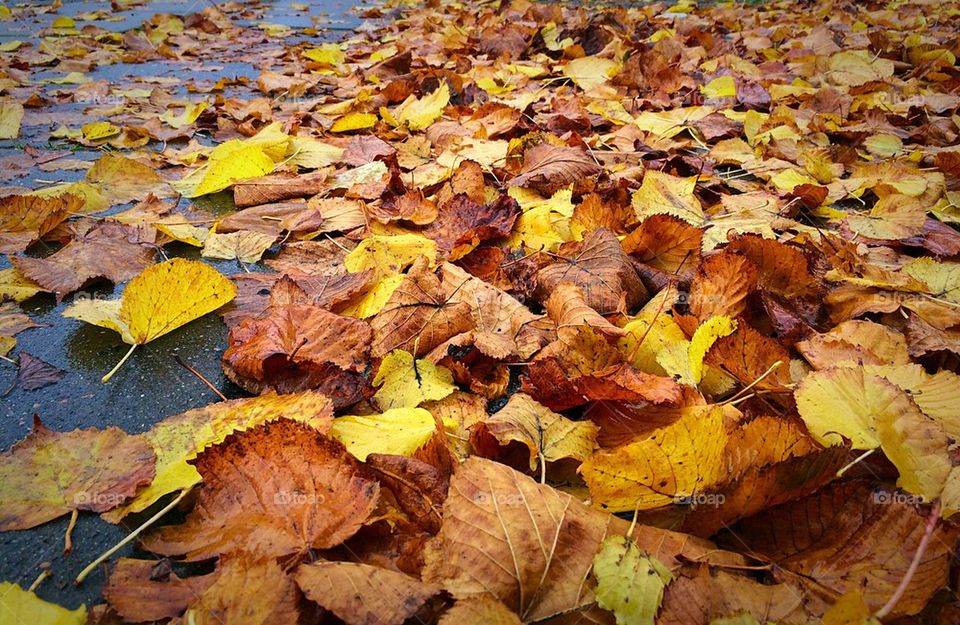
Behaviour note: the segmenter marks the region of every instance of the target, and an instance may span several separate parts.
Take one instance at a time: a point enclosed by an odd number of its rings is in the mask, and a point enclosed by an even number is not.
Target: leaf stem
[[[72,533],[78,518],[79,513],[78,509],[74,508],[71,515],[65,534],[64,541],[64,554],[69,554],[72,550]]]
[[[108,559],[121,548],[135,538],[143,531],[148,528],[173,508],[190,492],[191,488],[185,488],[180,491],[179,495],[175,498],[156,514],[134,530],[123,539],[99,556],[78,574],[75,580],[75,584],[80,585],[88,575],[100,564]]]
[[[107,383],[120,368],[129,358],[132,354],[138,345],[139,344],[133,344],[128,351],[119,362],[115,365],[113,369],[109,372],[101,379],[101,383]]]

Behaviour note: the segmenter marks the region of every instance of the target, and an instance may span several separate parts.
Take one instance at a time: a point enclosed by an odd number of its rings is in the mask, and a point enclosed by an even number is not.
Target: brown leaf
[[[294,582],[273,559],[259,560],[246,555],[224,558],[215,576],[215,581],[199,594],[183,617],[183,622],[198,625],[296,625],[299,619],[298,594]]]
[[[3,395],[4,396],[16,387],[26,391],[36,390],[58,382],[66,375],[66,371],[60,369],[23,351],[19,352],[17,376],[13,384]]]
[[[612,324],[593,309],[587,305],[581,288],[574,284],[565,282],[557,285],[546,302],[545,306],[549,316],[556,323],[558,336],[562,342],[574,340],[580,329],[587,326],[607,337],[617,338],[627,335],[628,332]]]
[[[582,242],[567,242],[558,249],[559,261],[541,268],[537,274],[537,297],[544,302],[558,285],[564,282],[573,283],[582,288],[587,304],[602,315],[624,313],[647,300],[648,294],[631,262],[613,233],[603,228],[599,228],[586,236]]]
[[[327,177],[322,171],[303,175],[277,174],[239,180],[233,183],[234,204],[239,208],[269,204],[295,198],[314,196],[322,191]]]
[[[517,201],[505,194],[501,194],[494,202],[487,204],[480,204],[465,194],[457,194],[441,205],[436,219],[423,231],[424,235],[436,241],[438,249],[449,254],[451,260],[455,260],[469,253],[483,241],[505,237],[509,235],[521,211]]]
[[[742,256],[721,252],[706,259],[698,269],[690,289],[690,312],[702,322],[714,316],[726,316],[734,318],[744,313],[747,306],[747,296],[756,289],[758,277],[757,268],[751,261]]]
[[[196,505],[183,524],[161,528],[143,540],[147,549],[165,555],[185,555],[188,560],[195,561],[222,554],[248,553],[260,557],[275,557],[334,547],[354,534],[375,508],[379,494],[378,483],[365,477],[359,464],[339,442],[318,433],[308,426],[284,419],[230,435],[222,444],[204,450],[193,463],[205,481]]]
[[[0,335],[7,336],[13,336],[25,330],[33,328],[41,327],[44,325],[35,322],[21,310],[19,306],[13,302],[0,302]]]
[[[172,571],[169,561],[140,560],[121,557],[115,564],[103,589],[103,596],[114,610],[126,621],[133,622],[157,621],[178,616],[215,580],[217,574],[211,574],[181,579]]]
[[[742,234],[731,237],[731,241],[723,250],[744,256],[752,262],[758,270],[758,282],[761,287],[788,298],[811,296],[818,292],[819,286],[809,270],[807,259],[799,248],[752,234]]]
[[[819,618],[828,606],[821,601],[810,599],[798,584],[787,582],[771,585],[762,584],[750,578],[720,570],[713,572],[705,565],[688,576],[684,575],[667,585],[657,620],[657,625],[677,625],[708,624],[717,619],[742,615],[752,616],[757,622],[766,623],[774,622],[783,625],[807,625],[820,622]]]
[[[718,339],[708,351],[705,360],[710,365],[720,367],[746,385],[751,384],[758,380],[755,388],[770,390],[782,390],[791,383],[789,368],[790,357],[788,351],[777,341],[761,334],[743,321],[732,334]],[[761,378],[777,361],[781,362],[769,374]]]
[[[524,161],[520,174],[509,182],[507,186],[523,186],[533,188],[549,196],[558,189],[587,177],[599,174],[603,170],[584,149],[552,145],[548,143],[541,143],[524,151]]]
[[[347,165],[358,167],[376,160],[388,160],[397,153],[396,149],[388,143],[377,136],[367,135],[358,135],[351,137],[340,160]]]
[[[23,252],[33,243],[52,230],[72,214],[80,210],[84,200],[77,196],[68,194],[52,198],[45,198],[38,196],[9,195],[0,199],[0,253],[10,254]]]
[[[914,497],[882,485],[874,486],[862,480],[834,483],[807,498],[771,509],[736,525],[723,535],[724,542],[748,548],[782,567],[840,595],[860,587],[872,612],[885,604],[905,577],[924,534],[927,514],[924,509],[918,509]],[[896,605],[893,615],[912,615],[918,613],[946,581],[959,530],[951,525],[939,523],[903,596]]]
[[[440,533],[428,545],[425,552],[424,581],[441,584],[460,601],[470,598],[490,598],[501,602],[526,622],[545,620],[559,615],[590,609],[594,602],[593,592],[585,582],[592,567],[593,558],[603,539],[609,535],[626,533],[631,523],[588,508],[567,494],[538,483],[506,466],[492,461],[472,457],[460,466],[453,478],[444,508],[444,521]],[[650,527],[638,526],[633,535],[640,548],[673,567],[676,556],[695,558],[713,548],[711,544],[701,540]],[[713,561],[723,561],[731,555],[714,549]]]
[[[136,493],[137,488],[153,480],[155,456],[152,447],[141,438],[128,435],[118,428],[111,427],[101,431],[92,428],[67,432],[56,432],[46,429],[35,415],[33,428],[26,438],[16,444],[3,454],[0,464],[0,531],[31,528],[75,510],[102,512],[112,509]]]
[[[482,623],[486,625],[522,625],[520,618],[502,603],[488,596],[480,596],[478,597],[471,597],[457,601],[450,609],[445,612],[439,621],[439,625],[463,625],[467,623]]]
[[[434,201],[425,198],[423,192],[419,190],[412,190],[379,204],[373,204],[367,207],[371,217],[383,223],[389,223],[393,221],[407,221],[414,224],[421,225],[430,224],[438,217],[438,208]]]
[[[449,484],[449,477],[435,467],[419,460],[404,456],[380,454],[369,454],[365,462],[379,481],[383,489],[390,490],[398,504],[411,519],[427,531],[435,533],[440,529],[442,504],[446,497]]]
[[[850,320],[841,323],[827,333],[818,334],[796,344],[796,348],[815,369],[825,369],[843,362],[854,363],[860,365],[901,365],[910,363],[906,340],[902,334],[884,325],[863,320]]]
[[[470,305],[454,300],[445,291],[436,275],[429,269],[427,259],[421,256],[415,262],[382,309],[371,322],[374,334],[372,352],[375,357],[382,357],[396,349],[407,351],[417,356],[423,355],[450,338],[473,328]]]
[[[231,329],[228,340],[229,345],[222,358],[224,372],[235,383],[257,394],[269,388],[286,393],[309,389],[317,389],[332,398],[338,408],[360,400],[365,386],[372,330],[366,322],[337,315],[317,306],[298,304],[271,306],[260,318],[247,318]]]
[[[656,214],[646,219],[621,242],[624,250],[649,266],[671,273],[691,272],[700,265],[701,249],[703,234],[702,230],[674,216],[665,214]]]
[[[14,256],[10,260],[24,276],[55,294],[58,302],[67,295],[80,289],[89,282],[98,278],[104,278],[115,284],[130,280],[155,261],[155,252],[149,248],[119,239],[102,236],[76,238],[58,251],[45,258],[35,258],[24,256]]]
[[[441,591],[435,584],[426,584],[417,579],[402,573],[360,563],[344,562],[318,562],[300,566],[295,573],[296,582],[307,597],[329,610],[350,625],[400,625],[409,618],[432,596]]]

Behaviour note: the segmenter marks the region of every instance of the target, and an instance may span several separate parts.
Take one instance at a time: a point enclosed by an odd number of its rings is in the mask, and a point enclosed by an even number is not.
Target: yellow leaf
[[[618,341],[618,347],[634,367],[644,372],[656,375],[670,375],[657,360],[657,356],[671,344],[687,345],[687,337],[671,315],[664,311],[658,312],[659,302],[655,297],[653,307],[649,303],[623,328],[630,333]]]
[[[360,319],[365,319],[373,316],[382,310],[393,293],[404,279],[404,274],[397,274],[382,279],[360,297],[353,301],[345,308],[338,310],[339,314]]]
[[[645,173],[641,187],[632,194],[632,204],[640,221],[656,214],[670,214],[696,226],[702,226],[705,218],[701,205],[694,193],[697,181],[697,177],[678,177],[654,170],[649,170]]]
[[[200,262],[176,258],[147,268],[130,281],[119,300],[84,300],[71,305],[63,315],[117,331],[125,342],[134,346],[113,370],[104,377],[104,382],[108,380],[131,354],[135,346],[144,344],[178,328],[193,320],[213,311],[232,300],[237,292],[234,284],[211,267]]]
[[[22,104],[8,100],[5,100],[0,103],[0,139],[16,139],[19,135],[21,123],[24,114],[24,110]]]
[[[850,440],[854,449],[868,450],[880,447],[900,473],[898,486],[931,502],[940,495],[951,469],[951,463],[947,454],[948,436],[941,426],[924,414],[902,389],[882,377],[865,373],[863,369],[842,367],[810,373],[802,380],[795,393],[798,410],[812,436],[823,445],[836,445],[842,443],[842,437]]]
[[[37,597],[33,592],[22,589],[19,585],[8,582],[0,582],[0,612],[3,616],[3,622],[12,625],[26,624],[33,625],[84,625],[87,621],[87,611],[84,604],[72,611],[55,604],[44,601]]]
[[[422,130],[428,127],[441,116],[450,99],[449,87],[444,79],[437,90],[419,99],[411,95],[390,113],[397,123],[394,125],[404,125],[413,131]]]
[[[650,132],[663,138],[670,138],[690,128],[693,123],[714,112],[713,107],[703,106],[694,106],[696,107],[677,108],[661,112],[642,112],[634,119],[634,123],[645,132]]]
[[[342,65],[345,61],[345,54],[337,44],[326,44],[318,48],[313,48],[303,51],[303,56],[308,59],[327,66],[338,67]]]
[[[186,105],[180,114],[176,114],[168,110],[159,118],[175,129],[179,129],[193,124],[196,120],[206,109],[209,104],[205,101]]]
[[[16,339],[10,336],[0,335],[0,356],[5,356],[11,352],[16,345]]]
[[[725,452],[728,440],[728,421],[738,418],[739,413],[732,407],[719,405],[683,407],[676,421],[632,442],[613,449],[597,452],[581,465],[581,472],[589,487],[594,504],[609,512],[621,512],[652,509],[673,504],[679,500],[707,490],[713,485],[722,483],[729,473]]]
[[[341,117],[334,122],[330,130],[335,133],[346,132],[371,128],[376,125],[378,119],[376,115],[368,113],[358,113],[357,112],[347,114]]]
[[[703,322],[697,329],[691,339],[688,351],[691,373],[695,382],[699,383],[703,376],[704,365],[703,360],[706,354],[718,338],[731,335],[737,328],[737,321],[725,316],[714,316]]]
[[[437,431],[437,424],[430,412],[424,409],[407,407],[388,410],[381,414],[365,416],[347,416],[335,418],[331,434],[342,443],[358,460],[365,461],[368,455],[373,453],[403,455],[411,455],[431,439]]]
[[[725,75],[716,78],[712,80],[707,84],[700,87],[700,91],[707,99],[727,98],[725,97],[735,98],[737,94],[736,89],[736,84],[733,76]]]
[[[226,234],[212,233],[205,239],[201,253],[203,257],[231,260],[235,259],[241,262],[250,263],[259,262],[264,252],[272,246],[277,237],[271,234],[253,231],[239,231]]]
[[[398,408],[410,408],[418,406],[423,402],[442,399],[456,390],[453,380],[452,372],[444,367],[436,365],[426,360],[415,360],[411,353],[399,349],[391,352],[382,360],[377,374],[373,381],[373,386],[381,386],[373,398],[374,403],[382,410]]]
[[[420,235],[408,234],[390,236],[372,236],[365,239],[344,258],[344,265],[348,271],[354,273],[370,269],[374,271],[376,280],[379,281],[401,272],[421,256],[425,256],[432,266],[436,261],[436,242]]]
[[[863,144],[865,149],[871,154],[883,157],[891,157],[899,153],[903,150],[903,143],[901,139],[895,135],[885,134],[875,134],[866,138]]]
[[[316,169],[328,166],[338,162],[342,157],[344,149],[321,141],[312,137],[304,136],[297,136],[290,139],[290,154],[287,161],[289,164],[310,169]]]
[[[830,81],[835,84],[846,86],[859,86],[868,82],[881,80],[892,76],[894,72],[894,64],[891,60],[879,57],[865,50],[848,51],[838,52],[830,57],[828,75]]]
[[[17,302],[23,301],[40,292],[46,290],[24,277],[14,266],[0,271],[0,300],[7,299],[11,299]]]
[[[903,267],[902,272],[924,282],[929,288],[929,293],[935,297],[956,304],[960,304],[960,263],[948,262],[939,262],[927,257],[913,259]]]
[[[170,215],[152,223],[158,230],[177,241],[198,247],[202,247],[206,239],[210,234],[208,229],[199,227],[185,222],[183,217],[179,215]]]
[[[577,86],[586,91],[595,89],[605,83],[620,70],[618,63],[612,60],[595,56],[585,56],[569,61],[563,68],[563,74],[572,80]]]
[[[95,141],[108,138],[119,134],[121,129],[108,122],[102,121],[85,124],[81,129],[83,137],[88,141]]]

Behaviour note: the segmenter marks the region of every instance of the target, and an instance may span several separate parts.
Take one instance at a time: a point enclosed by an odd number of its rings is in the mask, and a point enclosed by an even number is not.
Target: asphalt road
[[[121,290],[105,285],[78,293],[57,305],[52,295],[40,294],[20,304],[33,321],[47,325],[17,334],[17,348],[67,371],[66,377],[57,384],[35,391],[14,390],[0,400],[0,445],[4,450],[28,433],[35,413],[49,428],[58,430],[115,425],[130,433],[140,433],[162,418],[219,400],[209,388],[174,362],[175,354],[194,367],[230,398],[244,395],[224,378],[219,361],[226,344],[226,328],[217,315],[208,315],[139,349],[107,386],[98,381],[129,349],[116,333],[61,316],[75,297],[116,297]],[[46,566],[53,573],[37,590],[39,596],[70,608],[101,603],[100,589],[104,578],[102,569],[90,575],[82,586],[76,587],[71,581],[91,560],[125,536],[127,529],[106,523],[93,514],[82,513],[73,534],[74,551],[65,557],[62,552],[67,516],[31,530],[0,533],[0,581],[13,581],[27,588]],[[353,3],[342,0],[299,0],[298,4],[310,6],[309,11],[294,10],[289,2],[260,2],[266,9],[263,20],[299,28],[311,26],[326,29],[315,41],[338,39],[361,22],[350,10]],[[139,26],[157,12],[187,15],[201,9],[213,0],[163,0],[113,13],[117,21],[96,22],[98,26],[118,33]],[[64,0],[64,7],[35,22],[0,21],[0,43],[10,39],[38,42],[37,32],[58,17],[102,9],[104,2]],[[166,61],[141,64],[120,64],[98,67],[88,73],[91,78],[121,81],[126,76],[150,75],[203,76],[204,66],[187,70],[179,63]],[[47,147],[47,128],[23,128],[17,141],[0,141],[0,157],[19,154],[25,145]],[[42,172],[38,170],[0,184],[36,188],[44,185],[37,180],[73,181],[83,177],[84,171]],[[252,64],[203,59],[218,76],[245,76],[255,80],[260,71]],[[233,204],[227,193],[201,199],[205,208],[218,213],[230,210]],[[15,367],[0,362],[0,392],[10,386],[15,376]],[[228,276],[240,270],[235,262],[212,263]],[[96,151],[80,150],[75,157],[93,160],[100,156]],[[187,255],[189,249],[168,248],[173,255]],[[10,266],[9,261],[0,256],[0,270]],[[119,555],[135,553],[130,546]]]

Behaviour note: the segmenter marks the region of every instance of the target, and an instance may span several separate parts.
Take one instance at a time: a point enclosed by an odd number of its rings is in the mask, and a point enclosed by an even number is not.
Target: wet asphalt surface
[[[85,289],[57,304],[52,295],[40,294],[19,305],[41,327],[18,333],[14,355],[22,350],[68,372],[59,383],[34,391],[15,389],[0,399],[0,446],[5,450],[28,433],[35,413],[50,430],[116,426],[130,433],[141,433],[162,418],[217,401],[217,396],[198,379],[177,364],[174,355],[194,367],[229,398],[245,395],[225,379],[219,363],[226,344],[226,328],[217,314],[207,315],[138,349],[108,385],[99,380],[129,349],[114,332],[61,316],[65,309],[76,297],[115,298],[123,289],[104,284]],[[88,563],[127,534],[127,528],[106,523],[93,513],[81,513],[73,534],[73,551],[64,557],[63,544],[68,516],[30,530],[0,533],[0,579],[28,587],[46,567],[53,574],[36,590],[39,596],[72,609],[84,602],[88,607],[103,602],[99,591],[105,578],[103,566],[78,587],[72,581]],[[347,0],[300,0],[297,4],[310,6],[308,11],[295,9],[290,2],[261,2],[266,9],[263,20],[299,28],[314,26],[324,30],[315,38],[298,34],[285,40],[289,44],[305,38],[317,42],[340,39],[361,23]],[[184,16],[202,9],[213,0],[163,0],[113,13],[118,21],[97,21],[97,26],[116,32],[137,28],[154,14],[167,13]],[[38,42],[36,33],[57,18],[104,8],[105,2],[64,0],[63,8],[29,23],[13,21],[0,22],[0,43],[11,39]],[[160,74],[178,76],[178,63],[169,61],[138,64],[120,64],[98,67],[87,73],[92,78],[123,82],[124,77]],[[260,72],[251,64],[210,60],[211,74],[193,69],[191,76],[210,78],[245,76],[254,81]],[[48,149],[47,129],[24,127],[17,141],[0,141],[0,157],[19,153],[26,144]],[[84,171],[42,172],[38,170],[0,184],[38,188],[46,181],[69,181],[83,179]],[[233,209],[228,193],[198,198],[197,205],[217,215]],[[15,378],[16,368],[0,361],[0,392],[7,389]],[[165,248],[169,256],[198,257],[195,249],[177,244]],[[233,260],[210,263],[228,276],[241,270]],[[72,158],[97,159],[100,153],[82,148]],[[131,528],[150,516],[151,510],[125,522]],[[130,545],[114,556],[137,554]],[[0,257],[0,270],[11,266],[6,257]],[[39,244],[30,253],[45,253]],[[32,77],[33,81],[46,75],[37,71]],[[111,210],[119,212],[130,205],[122,205]]]

